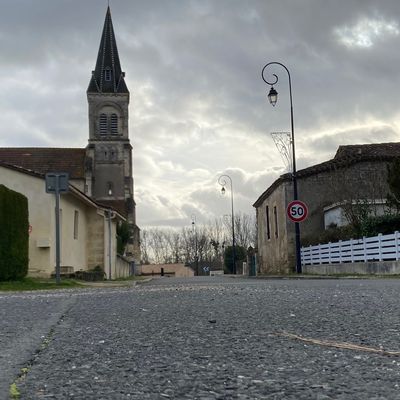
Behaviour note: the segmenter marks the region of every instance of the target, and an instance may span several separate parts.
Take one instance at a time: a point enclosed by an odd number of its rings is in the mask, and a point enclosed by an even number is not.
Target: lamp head
[[[221,192],[222,195],[225,195],[226,189],[225,191],[225,187],[222,187]]]
[[[272,106],[275,106],[277,102],[278,96],[278,92],[275,90],[273,86],[271,86],[271,88],[269,92],[268,97],[269,101]]]

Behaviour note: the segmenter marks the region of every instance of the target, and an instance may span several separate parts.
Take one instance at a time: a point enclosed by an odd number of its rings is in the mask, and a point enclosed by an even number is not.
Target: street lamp
[[[276,105],[278,98],[278,93],[275,89],[273,85],[278,84],[278,77],[276,74],[272,74],[275,79],[271,82],[266,79],[264,75],[266,68],[272,65],[278,65],[284,68],[288,74],[289,84],[290,107],[291,127],[291,134],[292,156],[292,169],[293,191],[293,199],[298,201],[297,173],[296,168],[295,145],[294,127],[293,108],[292,94],[291,81],[291,77],[288,68],[280,62],[270,62],[263,67],[262,72],[262,78],[266,84],[271,86],[268,96],[269,101],[272,106]],[[301,257],[300,236],[300,227],[298,222],[295,222],[295,235],[296,257],[296,273],[302,273]]]
[[[233,186],[231,177],[227,175],[221,175],[218,179],[218,183],[222,186],[221,193],[223,196],[226,192],[225,187],[227,183],[227,182],[225,178],[228,178],[230,182],[231,196],[231,207],[232,227],[232,273],[236,275],[236,265],[235,260],[236,262],[235,251],[235,239],[234,222],[234,218],[233,197]]]
[[[196,221],[196,217],[193,213],[191,216],[192,222],[192,232],[195,242],[195,260],[196,270],[197,276],[199,276],[199,272],[198,255],[198,243],[197,238]]]

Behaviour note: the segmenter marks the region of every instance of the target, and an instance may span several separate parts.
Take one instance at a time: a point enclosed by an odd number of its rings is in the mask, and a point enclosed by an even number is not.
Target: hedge
[[[28,211],[28,200],[24,195],[9,189],[3,185],[0,185],[0,281],[16,280],[21,279],[27,275],[28,269],[29,258],[28,254],[29,250],[29,237],[28,230],[29,226]]]

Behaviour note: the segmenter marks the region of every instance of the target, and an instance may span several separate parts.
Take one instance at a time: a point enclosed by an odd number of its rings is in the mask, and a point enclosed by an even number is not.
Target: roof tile
[[[83,179],[85,176],[85,160],[86,150],[83,148],[33,148],[0,148],[0,161],[12,165],[21,167],[25,169],[33,171],[40,174],[45,174],[48,172],[68,172],[71,179]]]

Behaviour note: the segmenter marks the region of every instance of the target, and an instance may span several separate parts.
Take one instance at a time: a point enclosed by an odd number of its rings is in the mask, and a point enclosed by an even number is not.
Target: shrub
[[[123,255],[125,251],[126,246],[129,241],[130,235],[130,228],[128,223],[124,221],[117,225],[117,252],[119,255]]]
[[[362,236],[370,237],[371,236],[375,236],[379,234],[379,233],[384,234],[390,234],[396,231],[400,231],[400,215],[385,214],[385,215],[374,217],[370,217],[363,221],[361,228],[361,232]]]
[[[3,185],[0,185],[0,281],[14,280],[21,279],[27,275],[29,259],[28,257],[29,245],[29,237],[28,230],[29,226],[28,215],[28,199],[23,195],[7,188]]]
[[[232,268],[233,248],[232,246],[228,246],[225,250],[224,259],[224,267],[225,272],[229,273],[233,273]],[[246,261],[247,255],[246,250],[244,247],[240,246],[235,246],[235,261],[236,267],[238,262],[242,261]]]
[[[336,242],[340,240],[348,240],[353,238],[357,238],[358,236],[355,230],[350,224],[346,226],[338,227],[334,226],[330,227],[324,231],[319,234],[315,235],[309,235],[301,237],[301,245],[304,246],[314,245],[327,243],[332,242]]]
[[[304,246],[322,244],[330,242],[338,242],[339,240],[343,240],[355,239],[363,237],[371,237],[376,236],[380,233],[384,235],[393,233],[396,231],[400,231],[400,215],[385,214],[381,216],[371,216],[364,219],[358,227],[350,225],[339,227],[332,226],[327,229],[318,235],[309,235],[301,238],[301,245]]]

